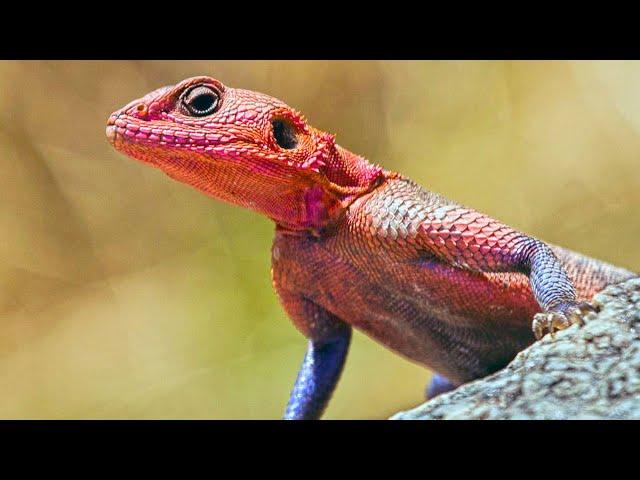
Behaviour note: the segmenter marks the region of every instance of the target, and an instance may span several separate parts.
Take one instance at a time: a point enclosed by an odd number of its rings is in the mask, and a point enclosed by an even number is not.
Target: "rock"
[[[640,419],[640,277],[610,286],[595,296],[593,302],[600,312],[586,315],[584,327],[575,325],[555,334],[555,339],[548,335],[522,352],[504,369],[492,375],[464,385],[453,391],[441,395],[414,409],[394,415],[391,419]]]

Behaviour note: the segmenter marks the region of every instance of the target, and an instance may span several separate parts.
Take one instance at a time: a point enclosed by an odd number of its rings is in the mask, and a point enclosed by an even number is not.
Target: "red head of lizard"
[[[320,230],[339,216],[346,206],[358,196],[370,190],[382,177],[382,170],[336,144],[334,136],[311,127],[302,115],[275,98],[255,92],[227,87],[217,80],[209,77],[193,77],[174,85],[158,89],[114,112],[109,118],[106,133],[113,146],[123,153],[157,168],[177,180],[188,184],[213,197],[257,211],[271,218],[284,228],[295,230]]]

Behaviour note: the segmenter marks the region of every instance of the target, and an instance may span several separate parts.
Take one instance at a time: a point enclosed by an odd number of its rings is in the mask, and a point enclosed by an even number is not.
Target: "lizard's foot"
[[[455,389],[459,385],[456,385],[445,377],[440,374],[434,373],[427,387],[426,392],[426,399],[429,400],[441,394]]]
[[[553,334],[557,331],[565,329],[574,324],[583,325],[584,321],[583,319],[586,314],[590,312],[595,312],[596,308],[587,302],[579,302],[575,303],[559,305],[551,311],[539,313],[534,316],[532,326],[536,339],[540,339],[547,333]]]

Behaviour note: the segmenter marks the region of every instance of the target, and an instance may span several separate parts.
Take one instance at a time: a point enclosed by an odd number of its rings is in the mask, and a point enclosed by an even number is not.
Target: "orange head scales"
[[[302,115],[279,100],[264,94],[246,90],[230,88],[213,78],[201,76],[187,79],[175,85],[158,89],[124,106],[109,117],[106,132],[109,141],[118,151],[161,170],[176,180],[190,185],[213,197],[257,211],[271,218],[283,228],[294,230],[321,230],[337,218],[353,199],[371,190],[383,176],[383,170],[337,145],[334,136],[311,127]]]

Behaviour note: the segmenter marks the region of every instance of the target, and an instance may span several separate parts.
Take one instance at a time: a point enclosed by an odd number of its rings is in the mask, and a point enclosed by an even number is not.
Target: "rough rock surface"
[[[466,384],[451,392],[443,394],[412,410],[396,414],[391,419],[640,419],[640,277],[607,288],[594,297],[593,302],[599,309],[599,313],[590,313],[585,319],[585,325],[580,327],[576,325],[555,334],[555,339],[548,335],[522,352],[504,369],[488,377]]]

